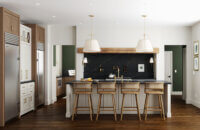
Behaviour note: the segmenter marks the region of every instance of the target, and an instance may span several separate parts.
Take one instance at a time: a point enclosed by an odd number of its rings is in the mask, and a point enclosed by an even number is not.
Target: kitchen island
[[[144,107],[145,100],[144,85],[147,82],[163,82],[164,84],[164,96],[163,94],[164,105],[166,116],[166,117],[170,118],[171,116],[171,84],[172,83],[161,80],[149,79],[124,79],[124,82],[140,82],[140,94],[138,95],[139,97],[139,106],[141,114],[142,114]],[[66,83],[66,118],[70,118],[72,115],[74,98],[73,89],[73,83],[78,82],[82,82],[79,80],[73,80],[75,81],[67,82]],[[109,79],[105,80],[101,79],[94,79],[92,82],[92,88],[93,86],[92,92],[93,92],[92,96],[92,100],[94,112],[95,114],[97,111],[98,99],[99,97],[97,93],[97,83],[100,82],[111,82],[115,80]],[[115,97],[116,101],[116,108],[117,114],[120,114],[121,112],[122,96],[120,88],[122,83],[121,80],[116,80],[116,93]],[[127,106],[135,106],[135,96],[133,95],[127,95],[126,99],[124,103]],[[103,96],[102,105],[105,106],[111,106],[112,104],[112,97],[109,95],[105,95]],[[79,106],[84,107],[84,106],[88,106],[88,99],[86,95],[80,95],[79,102]],[[154,96],[150,96],[149,104],[150,106],[158,104],[158,100],[156,96],[152,95]],[[113,114],[113,112],[111,111],[104,111],[99,114]],[[123,113],[126,114],[136,114],[136,112],[134,111],[127,111]],[[78,114],[89,114],[89,111],[80,111],[82,112],[78,112]],[[147,112],[153,114],[159,113],[157,112]]]

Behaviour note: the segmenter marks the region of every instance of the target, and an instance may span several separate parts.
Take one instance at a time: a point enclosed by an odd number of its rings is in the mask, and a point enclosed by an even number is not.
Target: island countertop
[[[123,79],[123,82],[140,82],[140,84],[145,84],[147,82],[163,82],[165,84],[170,84],[172,83],[164,80],[149,79]],[[112,82],[115,80],[113,79],[93,79],[92,83],[95,84],[97,84],[99,82]],[[64,83],[67,84],[72,84],[78,82],[84,82],[86,81],[78,80],[74,80],[72,81]],[[121,79],[117,79],[116,82],[117,84],[121,84],[122,82],[122,80]]]

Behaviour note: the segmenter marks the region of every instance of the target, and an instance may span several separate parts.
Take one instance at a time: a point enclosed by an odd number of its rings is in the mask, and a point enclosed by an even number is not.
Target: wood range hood
[[[136,52],[136,48],[101,48],[101,52],[87,52],[88,53],[103,53],[101,54],[106,53],[104,54],[108,53],[106,54],[113,54],[111,53],[116,54],[158,54],[159,52],[159,48],[153,48],[153,52]],[[85,52],[83,52],[83,48],[77,48],[77,53],[87,53]]]

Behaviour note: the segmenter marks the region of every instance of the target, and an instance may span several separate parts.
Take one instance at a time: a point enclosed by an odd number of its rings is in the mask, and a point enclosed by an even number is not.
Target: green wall
[[[62,48],[62,69],[63,75],[65,71],[71,69],[75,69],[75,45],[63,45]]]
[[[183,46],[179,45],[166,45],[165,47],[165,51],[172,51],[173,53],[173,91],[182,91],[183,89]],[[177,73],[174,72],[175,68],[177,71]]]
[[[53,45],[53,66],[56,66],[56,45]]]

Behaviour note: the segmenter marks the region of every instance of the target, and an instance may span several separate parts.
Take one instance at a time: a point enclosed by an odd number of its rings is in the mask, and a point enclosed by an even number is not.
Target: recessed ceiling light
[[[89,3],[89,6],[93,6],[93,3]]]
[[[52,18],[56,18],[56,16],[52,16]]]
[[[36,6],[40,6],[41,4],[38,2],[35,3]]]
[[[84,23],[81,22],[78,24],[82,25]]]

